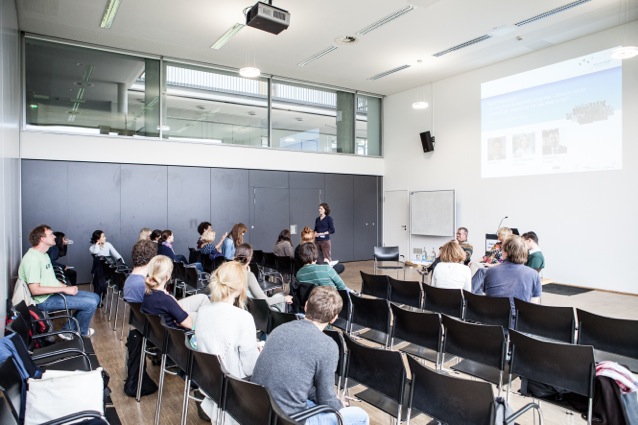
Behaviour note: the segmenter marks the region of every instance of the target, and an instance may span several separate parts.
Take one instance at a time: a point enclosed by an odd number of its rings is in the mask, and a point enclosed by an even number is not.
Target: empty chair
[[[191,334],[186,333],[184,343],[185,347],[191,351],[191,360],[187,374],[198,387],[200,391],[210,398],[217,406],[218,410],[217,419],[218,424],[223,414],[223,395],[225,384],[225,377],[221,361],[219,356],[198,351],[193,348],[190,341]],[[194,399],[200,401],[195,397],[189,395],[189,399]]]
[[[465,312],[463,317],[465,321],[501,326],[505,329],[509,328],[512,321],[512,314],[510,300],[506,297],[491,297],[473,294],[463,290],[463,295],[465,303]]]
[[[346,389],[350,379],[368,388],[363,391],[354,395],[397,419],[397,425],[407,416],[407,386],[407,373],[401,352],[370,347],[360,344],[352,339],[349,335],[344,335],[346,345],[348,353],[347,358],[345,384]]]
[[[115,284],[117,289],[116,298],[116,302],[114,320],[114,325],[113,330],[116,331],[117,327],[117,322],[120,304],[120,302],[124,302],[123,294],[124,288],[124,284],[128,275],[124,270],[120,270],[115,272]]]
[[[626,365],[631,371],[638,372],[638,321],[612,318],[596,315],[583,310],[577,309],[577,315],[579,324],[578,329],[578,344],[585,345],[593,345],[596,352],[596,357],[598,361],[603,360],[612,360]]]
[[[290,279],[290,277],[295,275],[295,263],[293,257],[281,256],[276,256],[276,269],[288,282]]]
[[[587,412],[588,424],[591,424],[595,369],[594,348],[589,345],[577,345],[544,341],[528,336],[514,330],[510,330],[510,339],[512,344],[510,366],[510,379],[513,374],[544,384],[556,387],[587,397],[588,401],[588,408]],[[548,399],[535,396],[553,403],[558,402],[552,397]],[[561,406],[571,409],[569,404],[561,403]]]
[[[463,294],[461,289],[452,289],[438,288],[425,284],[423,286],[424,294],[423,309],[429,311],[435,312],[458,318],[462,318],[464,306]]]
[[[195,294],[205,290],[208,284],[208,274],[204,273],[199,273],[195,266],[185,266],[185,279],[184,296]]]
[[[343,381],[345,378],[346,354],[346,350],[345,341],[342,332],[336,330],[330,329],[325,329],[323,332],[334,340],[337,345],[339,352],[338,365],[337,363],[336,375],[337,395],[339,395],[339,391],[341,390]]]
[[[350,298],[352,306],[350,333],[352,334],[353,326],[357,325],[359,330],[366,328],[370,330],[358,334],[358,336],[383,344],[387,348],[389,344],[389,338],[391,318],[390,315],[389,303],[386,299],[360,297],[351,293]]]
[[[211,259],[209,255],[203,254],[200,253],[200,258],[203,270],[208,273],[212,273],[216,267],[213,259]]]
[[[409,407],[423,412],[441,422],[449,424],[478,425],[491,425],[495,423],[495,412],[500,403],[494,397],[492,385],[485,382],[470,380],[452,376],[426,367],[410,356],[408,356],[408,363],[411,374],[411,385],[409,397]],[[543,418],[538,405],[531,403],[505,418],[503,423],[510,424],[517,418],[531,408],[537,409],[540,424],[543,425]]]
[[[159,425],[160,421],[162,395],[163,391],[165,371],[167,373],[167,357],[168,335],[165,328],[161,325],[161,318],[159,315],[145,314],[146,318],[148,322],[146,340],[151,342],[154,346],[160,350],[161,360],[159,379],[158,392],[154,424]],[[144,342],[142,347],[145,348]],[[138,381],[141,382],[142,378]],[[144,353],[144,349],[141,352]]]
[[[291,321],[298,320],[298,316],[293,313],[289,313],[281,312],[273,309],[272,308],[270,312],[271,318],[271,323],[270,330],[272,331],[277,327],[281,325]]]
[[[398,246],[384,247],[375,246],[373,255],[374,259],[374,273],[377,274],[377,270],[396,270],[398,279],[399,270],[403,270],[403,278],[405,281],[405,264],[399,260],[404,255],[400,255],[399,248]],[[382,264],[382,262],[389,263],[393,262],[393,264]]]
[[[445,363],[445,354],[449,353],[464,359],[456,364],[452,368],[495,384],[499,387],[499,396],[506,376],[506,369],[507,342],[503,326],[487,325],[464,322],[448,316],[443,316],[442,321],[444,328],[443,353],[442,363]]]
[[[423,289],[420,281],[414,281],[398,280],[388,276],[389,286],[389,290],[390,294],[389,301],[417,308],[422,308],[423,296]]]
[[[186,278],[185,276],[186,272],[184,263],[176,261],[173,261],[172,281],[173,283],[173,296],[177,296],[177,289],[181,289],[183,292],[185,285]]]
[[[293,297],[293,310],[298,313],[303,313],[305,309],[305,304],[312,290],[316,285],[311,283],[298,281],[295,277],[291,282],[291,294]]]
[[[140,355],[137,390],[136,393],[136,401],[140,402],[143,379],[145,361],[146,357],[150,352],[147,348],[148,340],[147,338],[149,330],[149,325],[145,314],[141,312],[141,303],[128,303],[130,310],[129,324],[136,329],[142,334],[142,347]]]
[[[576,318],[572,307],[567,307],[547,306],[528,302],[515,298],[514,303],[516,309],[515,326],[514,328],[521,333],[529,334],[546,339],[569,343],[575,343]]]
[[[253,317],[255,323],[255,327],[261,331],[266,334],[270,333],[272,329],[271,320],[271,315],[272,311],[269,306],[266,300],[262,299],[247,298],[246,308],[250,312]]]
[[[361,270],[360,272],[362,280],[361,294],[364,294],[384,299],[389,299],[389,286],[388,277],[385,275],[373,275],[365,273]]]
[[[264,252],[263,250],[259,250],[253,249],[253,254],[252,258],[251,263],[254,263],[261,267],[262,266],[264,265]]]
[[[348,332],[350,324],[351,314],[352,307],[349,292],[346,290],[338,290],[339,295],[342,299],[342,308],[340,312],[336,321],[332,323],[332,326],[341,329],[346,332]]]
[[[400,349],[400,350],[435,363],[438,369],[440,365],[440,354],[442,350],[442,326],[441,317],[438,313],[424,312],[419,312],[405,309],[393,303],[390,304],[394,320],[391,335],[393,347],[396,342],[404,341],[410,343]]]
[[[181,425],[185,425],[187,418],[188,395],[190,390],[191,378],[189,374],[189,365],[191,361],[191,351],[184,345],[185,335],[192,334],[193,331],[187,331],[181,328],[175,328],[167,325],[163,318],[161,318],[161,324],[168,336],[168,340],[166,346],[166,355],[172,360],[182,373],[182,377],[184,380],[184,386],[182,400]],[[178,374],[161,369],[160,374],[169,373],[174,375]]]

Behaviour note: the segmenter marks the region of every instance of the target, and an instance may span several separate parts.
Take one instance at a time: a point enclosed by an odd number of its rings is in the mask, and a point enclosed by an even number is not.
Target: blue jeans
[[[68,309],[73,312],[73,316],[78,320],[81,335],[85,336],[88,334],[88,330],[91,320],[100,301],[100,296],[92,292],[82,291],[78,291],[77,295],[65,295]],[[47,298],[44,302],[37,304],[37,307],[44,311],[54,311],[63,310],[65,306],[63,298],[59,295],[53,294]],[[70,321],[72,330],[76,330],[74,321]],[[64,327],[64,329],[69,329],[69,321]]]
[[[358,407],[346,407],[339,410],[339,412],[342,416],[344,425],[369,425],[369,418],[367,413],[362,409]],[[337,425],[338,423],[335,413],[320,413],[309,418],[305,421],[305,425]],[[308,408],[314,407],[316,404],[312,401],[308,400],[307,403]]]

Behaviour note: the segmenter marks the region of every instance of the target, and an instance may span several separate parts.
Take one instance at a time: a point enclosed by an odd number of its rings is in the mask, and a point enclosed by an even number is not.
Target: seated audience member
[[[151,231],[151,229],[146,227],[141,229],[139,235],[138,240],[146,240],[150,239]]]
[[[91,245],[89,248],[90,253],[98,256],[105,257],[115,262],[123,262],[122,256],[118,252],[109,242],[107,242],[105,233],[101,230],[95,230],[92,235],[90,241]]]
[[[514,303],[513,299],[516,298],[529,302],[539,303],[542,292],[541,282],[538,272],[524,265],[527,260],[527,249],[521,237],[517,236],[510,236],[503,242],[503,263],[497,266],[490,268],[486,271],[483,286],[483,291],[487,296],[500,297],[509,297],[513,312],[514,310]]]
[[[296,268],[298,270],[302,268],[304,264],[301,258],[301,246],[305,243],[314,243],[315,237],[315,232],[309,226],[305,226],[300,234],[300,241],[299,245],[295,248],[293,257],[294,257]]]
[[[172,260],[186,264],[188,263],[186,259],[183,255],[175,253],[172,244],[174,241],[174,233],[170,230],[165,230],[161,232],[161,236],[158,242],[158,255],[163,255],[168,257]]]
[[[198,225],[197,230],[200,236],[196,244],[196,250],[201,250],[201,249],[206,243],[203,241],[201,236],[208,230],[212,230],[212,224],[209,222],[202,222]]]
[[[157,255],[148,263],[148,274],[145,282],[146,286],[145,293],[141,308],[141,311],[146,314],[162,315],[169,326],[180,326],[187,329],[192,329],[198,311],[201,306],[209,303],[207,296],[203,294],[189,296],[178,301],[166,291],[165,286],[169,279],[170,281],[173,268],[173,262],[169,257],[161,255]]]
[[[244,309],[246,297],[246,270],[243,265],[235,261],[223,263],[212,275],[209,286],[211,303],[200,308],[197,317],[195,329],[196,349],[202,352],[219,355],[224,366],[234,377],[245,378],[251,376],[261,347],[256,338],[256,329],[252,315]],[[215,405],[213,401],[206,398],[202,405],[202,409],[210,418],[214,417]],[[226,417],[226,421],[231,418]]]
[[[503,262],[502,253],[502,245],[505,239],[512,235],[512,230],[506,227],[502,227],[497,231],[498,242],[493,246],[491,250],[486,253],[482,260],[483,263],[488,266],[498,264]]]
[[[319,286],[333,286],[340,290],[347,290],[346,286],[335,270],[328,264],[317,264],[318,253],[316,245],[311,243],[303,243],[300,249],[300,257],[304,265],[301,269],[298,270],[296,276],[298,281],[313,284]]]
[[[317,287],[312,290],[305,307],[305,319],[289,322],[276,328],[269,336],[254,368],[252,381],[268,388],[275,402],[288,415],[296,414],[316,405],[328,405],[340,411],[344,424],[369,424],[368,414],[359,407],[345,407],[344,402],[335,395],[335,372],[338,360],[338,347],[332,339],[323,333],[323,329],[330,323],[335,321],[342,307],[342,301],[337,291],[329,287]],[[322,413],[306,420],[304,425],[338,424],[335,414]]]
[[[471,292],[471,273],[469,267],[463,264],[466,259],[466,253],[455,239],[443,245],[440,256],[440,262],[434,271],[432,277],[432,286],[440,288],[455,289],[464,289]]]
[[[78,321],[81,335],[91,337],[95,330],[89,327],[91,320],[100,301],[99,295],[84,291],[79,291],[77,286],[67,286],[57,280],[47,252],[56,242],[56,237],[50,227],[46,225],[39,225],[29,233],[28,239],[32,246],[23,257],[18,270],[18,277],[27,284],[36,306],[44,311],[54,311],[67,309],[74,311],[73,315]],[[63,329],[70,329],[68,325],[75,326],[75,322],[68,321]],[[72,335],[60,334],[62,339],[72,339]],[[53,295],[59,293],[66,296],[66,304],[63,297]]]
[[[464,227],[458,227],[456,235],[456,239],[466,254],[466,258],[463,264],[467,265],[470,263],[473,252],[473,246],[467,242],[468,233],[468,229]]]
[[[543,269],[545,265],[544,256],[541,250],[538,245],[538,238],[535,232],[531,231],[523,234],[522,238],[525,243],[528,250],[528,258],[525,264],[527,266],[534,269],[539,272]]]
[[[152,258],[157,255],[158,245],[149,240],[139,240],[134,246],[132,250],[132,257],[133,269],[127,278],[124,285],[124,298],[126,302],[142,303],[143,301],[146,288],[145,281],[148,269],[148,265]]]
[[[225,239],[227,234],[222,235],[219,242],[216,245],[214,242],[216,235],[216,231],[209,229],[204,231],[199,240],[203,243],[200,250],[203,255],[208,255],[211,260],[222,256],[220,249]]]
[[[271,307],[275,308],[280,311],[285,311],[285,303],[292,304],[292,296],[281,293],[277,293],[269,297],[265,294],[260,286],[256,277],[250,270],[249,265],[251,261],[253,253],[251,245],[247,243],[243,243],[236,248],[236,255],[235,260],[244,266],[246,270],[248,295],[250,298],[257,299],[265,299]]]
[[[291,234],[289,229],[283,229],[280,233],[278,237],[277,241],[273,248],[273,252],[275,256],[289,257],[293,257],[293,248],[291,242]]]
[[[49,248],[47,252],[51,260],[52,266],[62,269],[68,283],[73,286],[77,286],[77,272],[71,267],[58,262],[58,258],[66,256],[69,240],[63,232],[53,232],[56,238],[55,245]]]
[[[161,237],[162,231],[163,230],[158,229],[154,229],[151,233],[149,237],[149,238],[151,241],[159,244],[159,241]]]
[[[243,236],[248,230],[247,226],[242,223],[236,223],[233,227],[231,231],[223,241],[222,249],[222,253],[227,260],[233,260],[235,256],[235,248],[243,243]]]

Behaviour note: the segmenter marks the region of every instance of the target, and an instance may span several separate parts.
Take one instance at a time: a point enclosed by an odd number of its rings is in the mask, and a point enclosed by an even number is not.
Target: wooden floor
[[[121,331],[119,322],[117,332],[113,332],[113,325],[102,312],[97,311],[92,325],[97,332],[92,339],[100,362],[111,376],[110,386],[113,400],[123,425],[141,425],[152,424],[155,416],[157,398],[156,394],[143,397],[139,403],[133,398],[126,396],[123,391],[123,384],[125,377],[125,363],[126,353],[125,340],[120,340]],[[573,306],[601,315],[631,319],[638,319],[638,296],[633,296],[597,291],[592,291],[581,295],[567,296],[545,294],[542,298],[542,304],[552,305]],[[161,424],[179,424],[181,411],[183,380],[177,377],[167,375],[162,402],[161,417]],[[582,424],[587,423],[577,415],[571,415],[552,405],[545,403],[542,406],[545,425],[570,424]],[[360,270],[370,273],[374,272],[372,261],[347,263],[342,277],[348,286],[356,291],[360,289]],[[391,424],[392,420],[389,416],[361,402],[352,403],[368,411],[372,424]],[[190,402],[187,424],[205,424],[197,415],[194,403]],[[531,400],[514,395],[510,399],[513,408],[521,407]],[[431,419],[423,415],[419,415],[410,422],[416,425],[423,425],[428,423]],[[158,367],[148,362],[148,371],[152,378],[158,383]],[[419,276],[414,269],[408,269],[405,279],[420,280]],[[533,424],[531,413],[527,413],[517,422],[521,424]],[[349,394],[354,394],[358,388],[354,387]]]

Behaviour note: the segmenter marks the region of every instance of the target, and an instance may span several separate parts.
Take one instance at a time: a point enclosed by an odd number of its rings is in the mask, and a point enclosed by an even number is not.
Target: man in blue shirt
[[[145,291],[145,279],[147,275],[148,264],[153,257],[157,255],[157,244],[149,240],[139,240],[134,246],[132,252],[132,260],[134,268],[131,273],[127,278],[124,285],[124,298],[127,302],[142,303]]]

